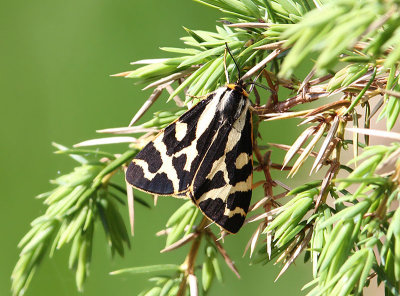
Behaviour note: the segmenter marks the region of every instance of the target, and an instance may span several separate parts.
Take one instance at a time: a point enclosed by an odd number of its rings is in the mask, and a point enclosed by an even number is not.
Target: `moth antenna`
[[[249,95],[253,89],[255,85],[271,92],[272,93],[274,93],[274,91],[270,88],[266,86],[256,82],[249,82],[251,83],[248,83],[252,85],[250,90],[249,91]]]
[[[249,90],[249,95],[252,92],[255,86],[256,85],[272,92],[272,90],[271,89],[260,84],[256,82],[258,80],[264,69],[263,68],[260,72],[252,82],[250,82],[248,83],[252,85],[251,86]]]
[[[226,48],[226,49],[234,62],[235,65],[237,69],[238,73],[238,81],[241,81],[241,76],[240,69],[235,59],[232,54],[230,49],[227,43],[228,42],[225,42]]]
[[[226,63],[227,52],[227,48],[225,48],[224,55],[224,60],[223,58],[224,64],[224,68],[226,79],[227,84],[231,83],[229,81],[229,77],[227,68]]]

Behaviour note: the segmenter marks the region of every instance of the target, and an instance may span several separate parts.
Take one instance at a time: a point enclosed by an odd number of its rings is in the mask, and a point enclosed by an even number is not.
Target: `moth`
[[[198,103],[163,130],[137,154],[128,167],[125,180],[135,188],[148,193],[163,196],[172,196],[180,198],[190,198],[206,217],[217,224],[224,230],[230,233],[237,233],[243,224],[249,207],[252,191],[253,167],[252,149],[253,141],[252,114],[250,108],[250,101],[243,82],[239,79],[236,84],[228,84],[207,95],[205,99]]]

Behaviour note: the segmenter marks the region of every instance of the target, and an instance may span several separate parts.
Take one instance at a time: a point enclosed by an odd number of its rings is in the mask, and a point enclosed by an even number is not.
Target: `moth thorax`
[[[228,88],[223,94],[220,100],[219,106],[218,107],[219,111],[223,114],[226,119],[234,121],[239,118],[245,109],[247,109],[248,101],[246,97],[239,91]]]

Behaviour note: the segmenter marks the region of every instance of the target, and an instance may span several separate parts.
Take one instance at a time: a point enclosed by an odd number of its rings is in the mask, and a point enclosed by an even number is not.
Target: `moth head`
[[[239,79],[235,84],[228,84],[227,87],[240,93],[247,98],[249,95],[247,91],[246,90],[247,84],[243,82],[243,81]]]

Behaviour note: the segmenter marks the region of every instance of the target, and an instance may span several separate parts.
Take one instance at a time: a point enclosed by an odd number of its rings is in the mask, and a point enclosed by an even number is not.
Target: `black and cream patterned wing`
[[[204,155],[206,150],[211,144],[213,135],[218,127],[218,120],[215,116],[219,101],[219,97],[226,88],[220,88],[216,92],[209,94],[207,98],[201,101],[158,134],[155,139],[144,147],[131,162],[126,173],[126,179],[129,184],[140,190],[154,194],[163,195],[184,196]]]
[[[246,92],[241,84],[232,84],[218,89],[188,111],[158,134],[155,139],[143,148],[132,161],[126,173],[126,179],[133,187],[152,194],[191,198],[206,216],[228,232],[236,233],[243,224],[250,203],[252,180],[252,126],[251,113],[249,109],[250,103]]]
[[[243,224],[250,204],[252,190],[252,172],[253,168],[252,157],[252,123],[251,114],[247,106],[233,124],[223,124],[219,129],[195,176],[191,187],[190,196],[194,202],[208,218],[230,233],[237,233]]]

